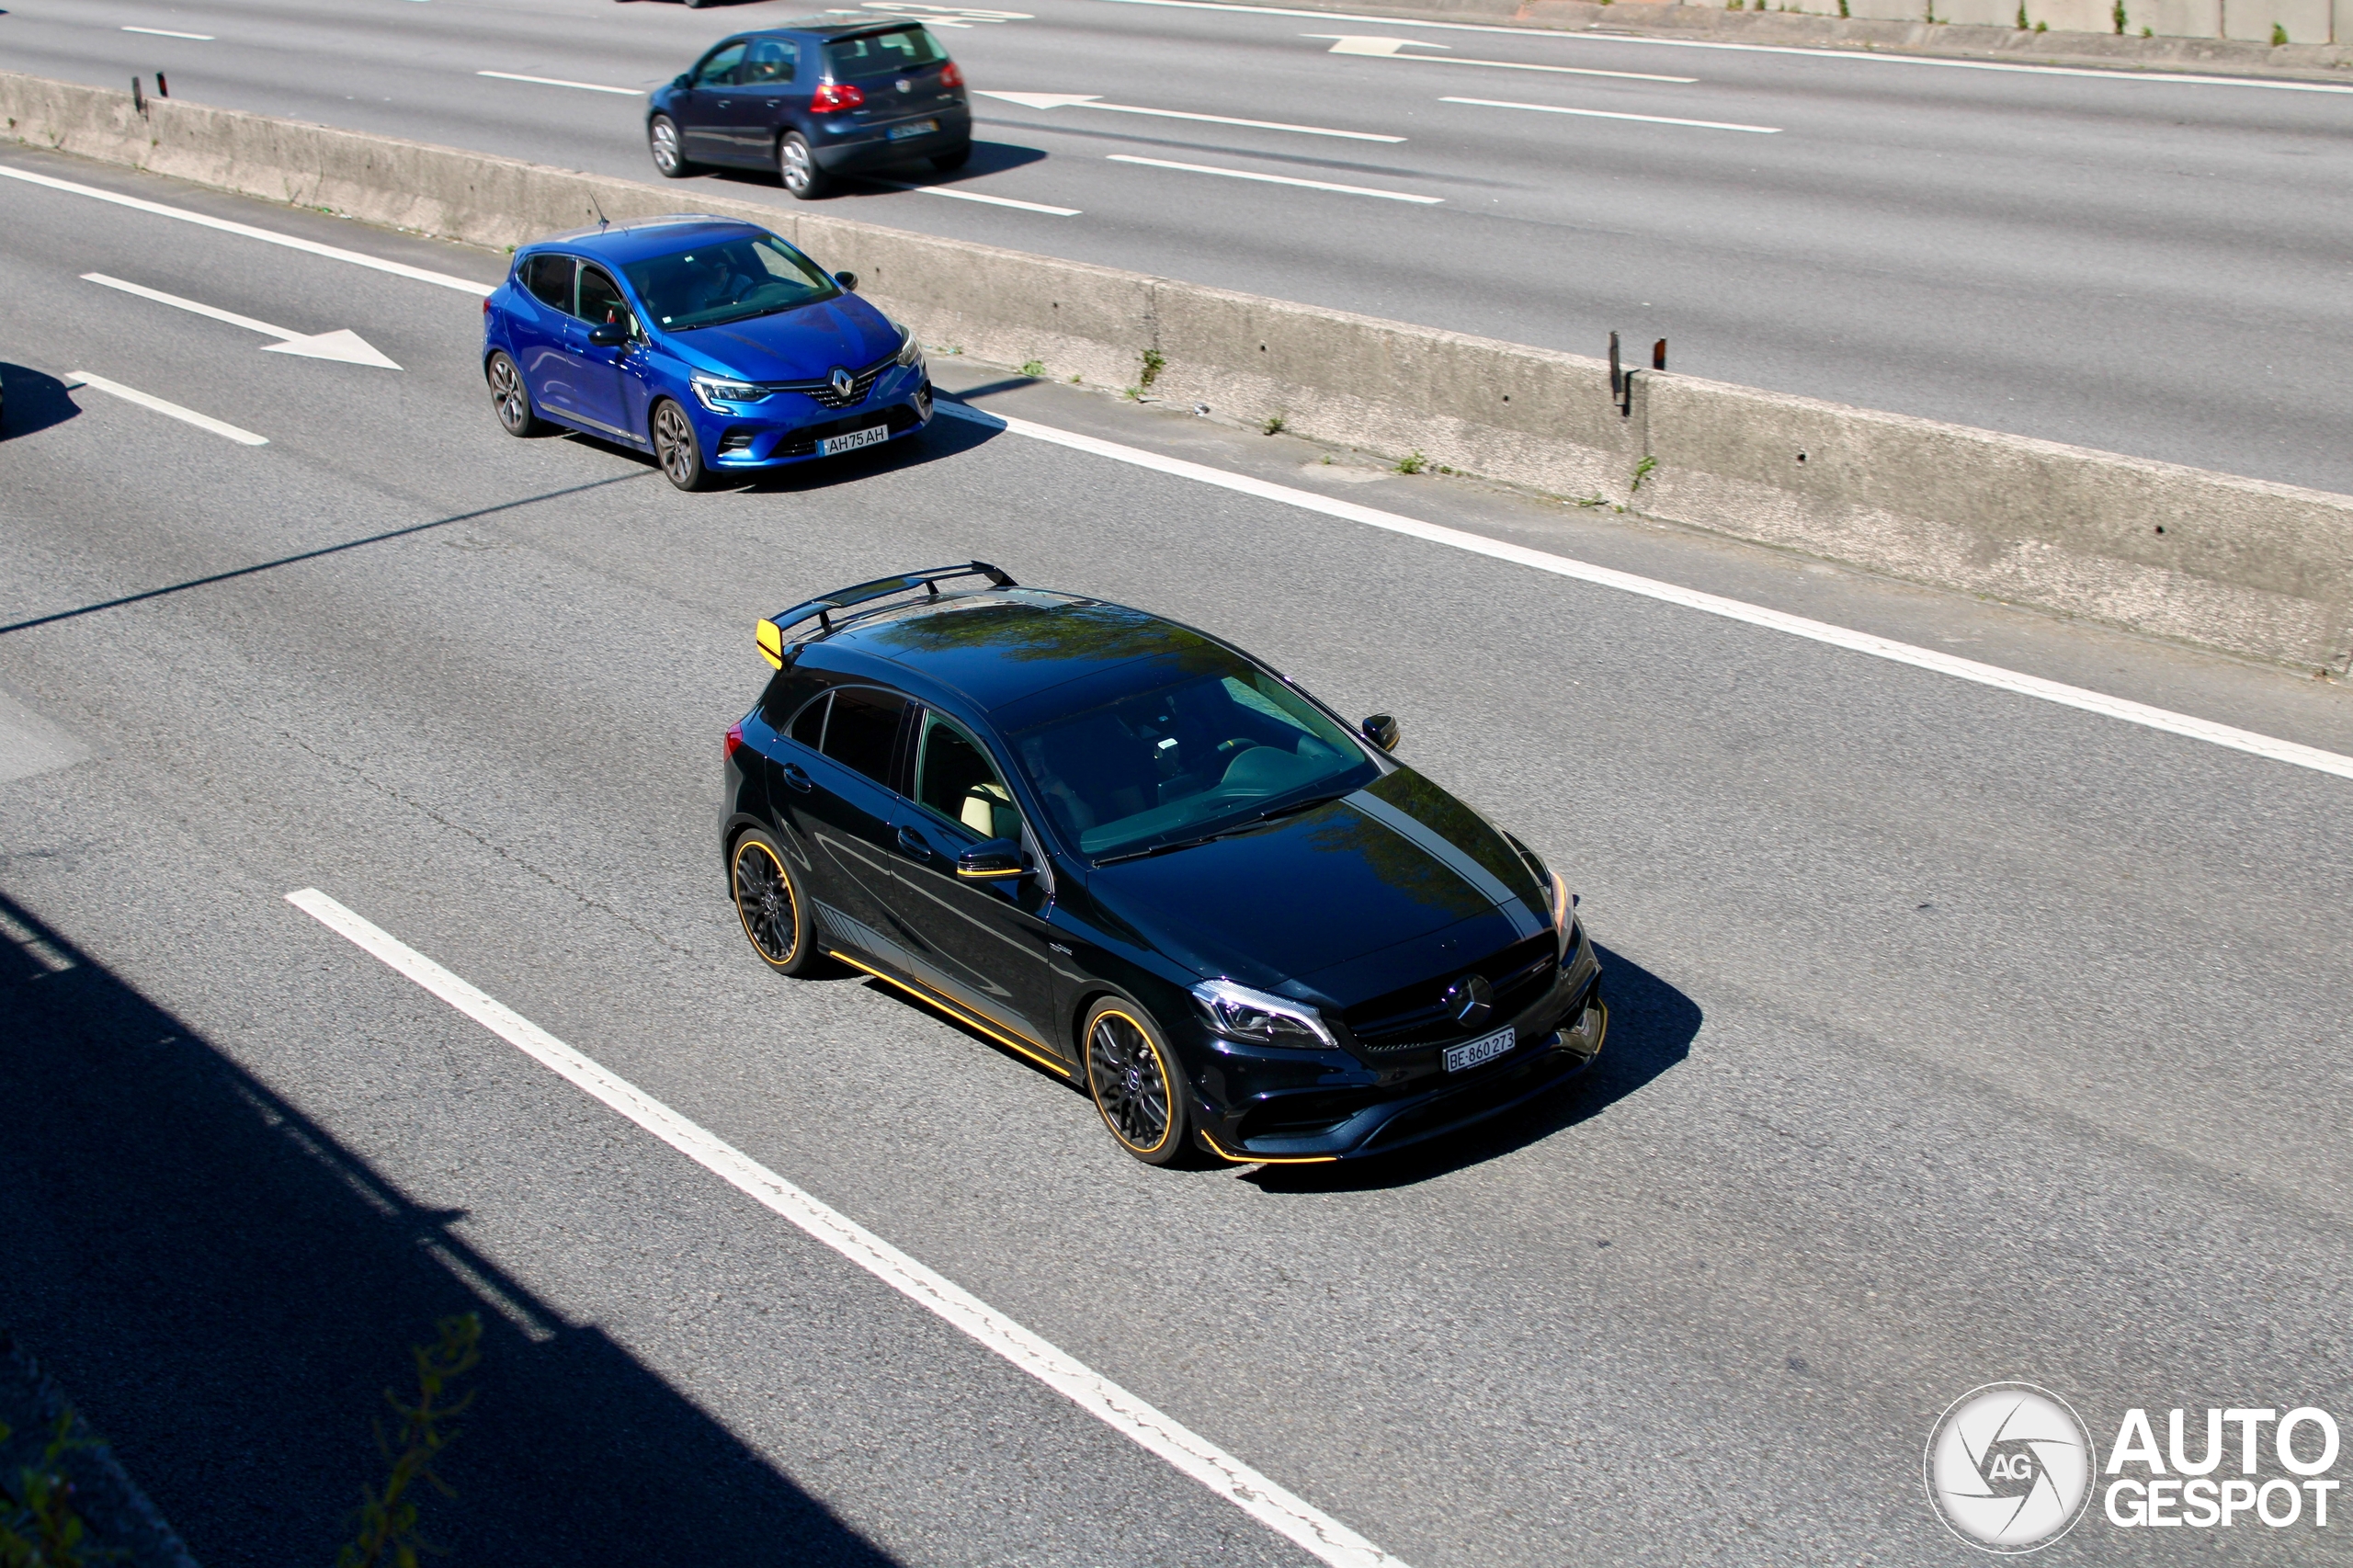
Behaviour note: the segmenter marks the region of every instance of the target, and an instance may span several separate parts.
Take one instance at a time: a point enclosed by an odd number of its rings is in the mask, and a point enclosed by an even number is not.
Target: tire
[[[1123,998],[1110,997],[1098,1001],[1088,1012],[1081,1037],[1086,1084],[1106,1127],[1123,1150],[1146,1165],[1167,1165],[1184,1156],[1189,1146],[1189,1122],[1183,1078],[1164,1036],[1143,1010]]]
[[[648,122],[649,151],[657,172],[667,178],[682,178],[695,173],[697,166],[685,156],[680,133],[676,121],[666,115],[655,115]]]
[[[942,174],[951,173],[966,165],[972,155],[972,146],[969,141],[949,151],[933,155],[929,160],[933,168]]]
[[[800,131],[787,131],[779,141],[778,162],[779,176],[787,191],[797,199],[806,200],[821,198],[832,188],[832,182],[816,162],[808,141]]]
[[[499,422],[509,435],[523,438],[539,435],[549,427],[533,412],[527,386],[515,361],[504,349],[493,352],[485,366],[485,375]]]
[[[801,880],[773,836],[765,830],[749,829],[736,841],[730,865],[732,895],[743,929],[755,951],[770,969],[786,975],[800,975],[811,970],[815,952],[813,914]]]
[[[651,423],[656,459],[665,477],[680,491],[693,492],[704,486],[709,475],[691,419],[677,403],[665,398],[654,403]]]

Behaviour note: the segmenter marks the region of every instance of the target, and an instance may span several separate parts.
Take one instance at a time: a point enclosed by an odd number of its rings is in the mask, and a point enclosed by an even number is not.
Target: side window
[[[926,711],[919,747],[915,788],[917,803],[945,819],[961,825],[982,839],[1020,837],[1023,822],[1010,794],[983,749],[960,727]]]
[[[824,755],[881,783],[888,784],[895,738],[907,702],[900,694],[864,687],[849,687],[835,691],[821,750]]]
[[[565,313],[571,313],[574,301],[574,258],[566,256],[543,255],[530,258],[525,265],[523,278],[526,289],[542,303]]]
[[[593,324],[631,324],[634,320],[625,300],[611,278],[596,266],[583,264],[579,276],[579,305],[576,312],[581,318]]]
[[[753,88],[773,88],[794,81],[797,63],[797,46],[790,41],[777,40],[759,40],[752,43],[739,75],[741,85]]]
[[[821,749],[831,692],[824,692],[807,703],[791,721],[788,733],[792,740],[814,749]]]
[[[745,43],[739,40],[722,45],[699,64],[694,74],[693,85],[699,87],[720,87],[733,85],[736,72],[745,54]]]

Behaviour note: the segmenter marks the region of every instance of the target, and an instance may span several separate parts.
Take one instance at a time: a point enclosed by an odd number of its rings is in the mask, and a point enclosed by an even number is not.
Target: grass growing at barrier
[[[40,1460],[0,1480],[0,1568],[77,1568],[122,1556],[119,1551],[85,1546],[86,1527],[72,1503],[74,1490],[62,1465],[66,1454],[96,1445],[73,1436],[75,1415],[70,1405],[61,1410]],[[9,1439],[11,1428],[0,1422],[0,1444]]]
[[[436,1460],[460,1433],[448,1424],[472,1404],[473,1390],[452,1402],[446,1400],[455,1381],[479,1364],[482,1326],[478,1314],[470,1312],[438,1322],[438,1339],[433,1346],[411,1347],[418,1384],[415,1403],[405,1403],[389,1388],[383,1396],[401,1420],[396,1439],[388,1437],[380,1420],[376,1427],[377,1443],[390,1468],[381,1487],[363,1487],[356,1537],[338,1552],[335,1568],[417,1568],[420,1550],[432,1551],[418,1536],[419,1510],[408,1494],[419,1480],[426,1483],[446,1497],[455,1494],[433,1468]]]

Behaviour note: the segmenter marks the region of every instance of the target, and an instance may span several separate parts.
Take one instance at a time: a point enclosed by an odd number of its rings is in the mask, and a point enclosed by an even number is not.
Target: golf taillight
[[[743,724],[739,722],[729,727],[725,733],[724,742],[724,750],[726,758],[732,761],[744,744]]]
[[[850,84],[821,84],[813,94],[811,113],[827,113],[861,107],[866,99],[861,88]]]
[[[964,85],[964,80],[959,68],[953,62],[945,64],[940,80],[941,86],[949,89],[961,88]]]

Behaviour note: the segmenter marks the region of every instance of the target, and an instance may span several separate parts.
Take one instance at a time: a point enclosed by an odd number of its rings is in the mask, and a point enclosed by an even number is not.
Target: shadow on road
[[[1584,1076],[1515,1112],[1389,1157],[1323,1165],[1260,1166],[1243,1176],[1269,1192],[1323,1192],[1368,1190],[1407,1186],[1518,1151],[1586,1120],[1638,1091],[1685,1060],[1703,1021],[1700,1007],[1672,983],[1597,943],[1611,1018],[1602,1054]]]
[[[875,171],[871,176],[843,175],[830,196],[821,195],[820,199],[869,198],[897,194],[899,186],[949,186],[1043,161],[1050,155],[1041,149],[974,139],[967,165],[950,174],[936,173],[926,161]],[[703,166],[701,174],[724,183],[754,185],[780,192],[783,188],[779,174],[773,169]]]
[[[387,1415],[381,1392],[408,1374],[407,1346],[430,1340],[436,1318],[474,1309],[485,1326],[476,1404],[441,1469],[460,1494],[424,1500],[425,1531],[462,1562],[574,1568],[582,1563],[805,1563],[881,1568],[892,1561],[594,1326],[567,1325],[449,1230],[462,1212],[423,1210],[190,1028],[3,895],[0,899],[0,1106],[6,1106],[6,1156],[0,1159],[0,1319],[47,1365],[208,1568],[332,1562],[364,1481],[381,1472],[370,1423]]]
[[[0,361],[0,441],[28,435],[75,417],[80,413],[63,382],[56,378],[14,363]]]

